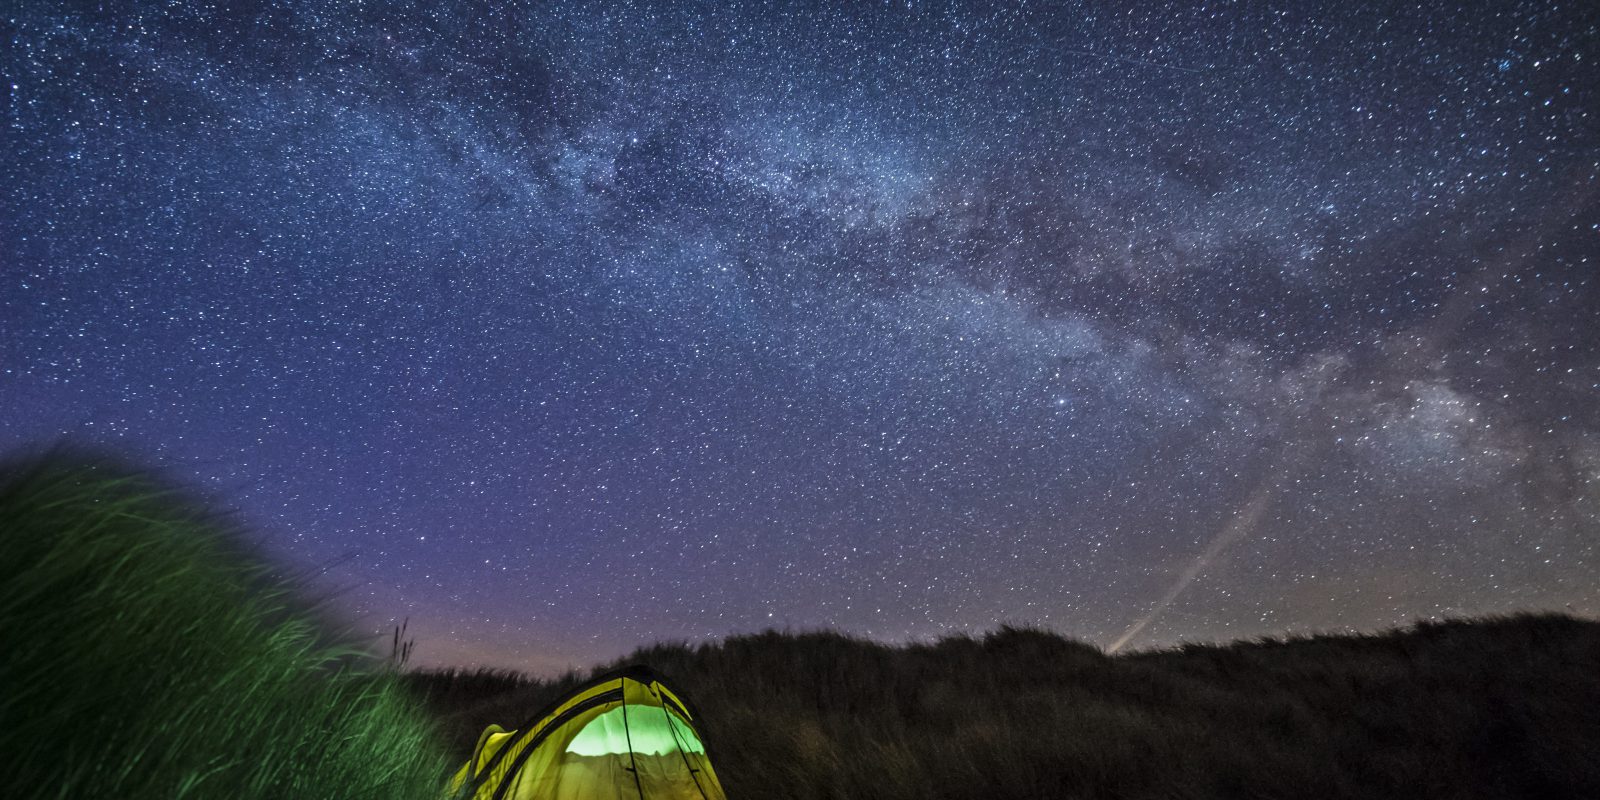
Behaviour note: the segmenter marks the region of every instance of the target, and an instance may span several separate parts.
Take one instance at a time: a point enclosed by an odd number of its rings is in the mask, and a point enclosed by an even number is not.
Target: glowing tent
[[[482,733],[471,759],[452,780],[452,796],[480,800],[726,800],[686,706],[645,667],[630,667],[598,678],[535,715],[530,723],[512,731],[493,724]]]

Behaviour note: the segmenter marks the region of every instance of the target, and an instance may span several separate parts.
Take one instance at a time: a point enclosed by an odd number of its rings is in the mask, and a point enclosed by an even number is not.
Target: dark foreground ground
[[[1550,615],[1432,624],[1380,635],[1324,637],[1203,647],[1108,657],[1094,648],[1044,632],[1008,629],[980,638],[952,638],[927,646],[889,647],[832,634],[760,634],[700,647],[660,646],[639,651],[629,661],[651,664],[690,699],[730,798],[1600,798],[1600,623]],[[505,673],[432,672],[410,677],[442,720],[452,753],[464,759],[480,729],[491,721],[515,726],[575,680],[540,682]]]
[[[897,649],[831,634],[762,634],[699,647],[657,646],[628,659],[651,665],[690,700],[723,783],[734,800],[777,798],[1600,798],[1600,624],[1556,615],[1433,624],[1379,636],[1320,638],[1107,657],[1091,647],[1042,632],[1005,629],[990,635]],[[407,673],[359,654],[298,599],[301,588],[252,553],[240,533],[200,503],[138,472],[91,461],[58,457],[0,466],[0,798],[436,799],[484,724],[517,724],[576,680],[539,682],[504,673]]]

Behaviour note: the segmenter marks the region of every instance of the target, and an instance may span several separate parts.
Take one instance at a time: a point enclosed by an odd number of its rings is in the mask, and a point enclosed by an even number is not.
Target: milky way
[[[547,669],[591,663],[657,639],[698,641],[766,627],[828,627],[895,641],[1033,623],[1108,646],[1393,626],[1413,619],[1537,608],[1600,613],[1600,13],[1583,3],[1498,3],[1396,11],[1392,4],[1084,4],[306,3],[288,1],[205,6],[27,3],[8,12],[0,58],[8,93],[0,178],[0,449],[13,454],[64,440],[122,452],[214,494],[286,564],[320,573],[318,585],[375,631],[409,616],[421,661]]]

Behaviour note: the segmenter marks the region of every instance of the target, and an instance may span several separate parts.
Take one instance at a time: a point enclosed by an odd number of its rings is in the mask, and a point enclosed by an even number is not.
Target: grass
[[[50,459],[0,470],[0,639],[0,764],[4,765],[4,795],[19,798],[438,798],[448,764],[441,758],[431,722],[394,674],[329,637],[311,614],[295,606],[293,588],[273,579],[267,566],[249,553],[224,523],[191,512],[193,506],[141,476],[101,464]]]
[[[1321,637],[1208,646],[1109,657],[1092,647],[1037,630],[1005,628],[981,638],[955,637],[924,645],[892,647],[831,633],[762,633],[699,646],[657,645],[623,660],[650,664],[695,705],[708,750],[730,797],[815,798],[1600,798],[1600,624],[1562,616],[1521,616],[1468,622],[1431,623],[1379,635]],[[463,758],[483,724],[513,724],[579,679],[576,675],[543,682],[509,674],[452,672],[409,675],[444,722],[455,753]]]
[[[739,636],[715,644],[648,646],[623,661],[649,663],[690,701],[723,784],[734,798],[1127,798],[1600,798],[1600,624],[1559,615],[1432,623],[1376,635],[1313,637],[1107,656],[1096,648],[1035,629],[1008,629],[898,648],[828,632]],[[515,725],[584,676],[537,680],[506,670],[398,672],[339,643],[226,525],[138,474],[90,462],[53,459],[0,469],[0,779],[6,798],[438,798],[447,769],[463,761],[481,729],[490,722]],[[391,648],[401,661],[410,648],[397,630]]]

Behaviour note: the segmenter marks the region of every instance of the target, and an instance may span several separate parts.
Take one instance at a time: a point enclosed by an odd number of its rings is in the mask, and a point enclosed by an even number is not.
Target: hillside
[[[253,554],[243,533],[194,500],[145,474],[101,463],[59,458],[0,466],[0,736],[0,794],[8,798],[65,798],[278,800],[282,798],[437,799],[445,767],[429,717],[388,670],[364,657],[301,601],[302,586],[280,579],[269,562]]]
[[[626,658],[652,666],[691,702],[722,781],[732,798],[1600,798],[1600,623],[1552,615],[1433,623],[1379,635],[1323,637],[1107,656],[1094,648],[1041,631],[1005,628],[986,636],[895,648],[831,633],[766,633],[697,646],[659,645]],[[0,467],[0,645],[0,758],[12,797],[438,797],[448,761],[459,763],[484,725],[517,723],[579,679],[537,681],[505,672],[396,672],[361,656],[297,599],[300,588],[248,550],[239,532],[200,503],[140,473],[101,464],[48,460]]]
[[[1425,624],[1377,636],[1334,636],[1184,648],[1114,657],[1047,632],[1006,628],[981,638],[952,637],[930,645],[891,647],[829,633],[759,634],[696,647],[662,645],[639,651],[625,661],[647,663],[669,678],[695,706],[712,756],[730,797],[755,798],[1225,798],[1600,798],[1600,624],[1563,616],[1545,615]],[[491,721],[514,725],[577,679],[534,681],[503,673],[432,672],[411,677],[446,724],[453,752],[464,758],[479,730]]]

